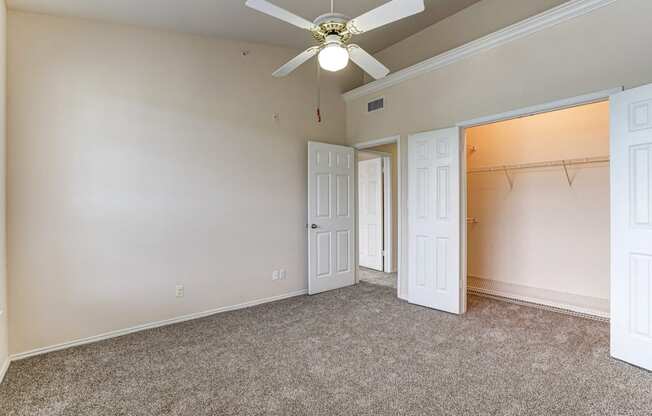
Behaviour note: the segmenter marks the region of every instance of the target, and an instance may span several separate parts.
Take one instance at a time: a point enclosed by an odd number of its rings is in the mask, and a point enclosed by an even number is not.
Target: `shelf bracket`
[[[503,170],[510,187],[510,190],[513,190],[514,182],[513,184],[513,179],[510,174],[506,166],[503,166]]]
[[[572,180],[570,176],[568,171],[568,167],[565,160],[562,160],[562,165],[564,169],[565,174],[568,182],[569,187],[572,187]]]

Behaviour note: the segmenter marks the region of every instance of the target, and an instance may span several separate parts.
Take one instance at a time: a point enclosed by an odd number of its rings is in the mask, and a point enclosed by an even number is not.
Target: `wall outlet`
[[[286,279],[287,275],[287,271],[285,269],[281,269],[279,274],[279,278],[282,279]]]
[[[280,274],[278,270],[274,270],[272,276],[272,280],[279,280],[280,276]]]
[[[177,298],[185,297],[184,296],[184,286],[182,285],[177,285],[175,289],[175,294]]]

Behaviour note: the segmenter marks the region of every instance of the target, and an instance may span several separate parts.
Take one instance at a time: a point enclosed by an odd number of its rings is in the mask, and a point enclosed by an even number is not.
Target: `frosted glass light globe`
[[[319,52],[318,58],[321,68],[328,71],[335,72],[344,69],[348,65],[349,57],[348,50],[338,44],[331,44],[326,46]]]

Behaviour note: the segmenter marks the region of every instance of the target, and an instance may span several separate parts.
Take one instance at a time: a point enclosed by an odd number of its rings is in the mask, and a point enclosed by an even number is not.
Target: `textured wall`
[[[323,125],[314,122],[316,83],[315,65],[308,65],[285,79],[273,79],[270,73],[296,53],[292,50],[83,20],[11,12],[9,18],[9,117],[8,216],[12,354],[137,325],[301,290],[307,288],[306,217],[307,139],[341,143],[345,134],[344,107],[340,97],[341,75],[323,75],[322,102]],[[272,271],[286,268],[287,280],[271,281]],[[185,285],[185,298],[175,298],[176,284]]]
[[[8,323],[8,309],[6,257],[6,253],[5,188],[5,172],[6,128],[6,47],[7,19],[5,5],[3,1],[0,7],[0,312],[0,354],[0,369],[8,358],[9,353],[8,336],[9,338]]]

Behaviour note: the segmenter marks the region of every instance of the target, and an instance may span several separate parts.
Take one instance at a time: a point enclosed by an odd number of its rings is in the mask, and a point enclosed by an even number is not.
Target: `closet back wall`
[[[513,289],[537,288],[590,299],[593,306],[607,311],[609,294],[609,230],[610,216],[609,163],[569,168],[572,186],[568,183],[562,166],[511,172],[514,185],[512,190],[503,172],[468,174],[468,216],[478,218],[479,223],[468,226],[468,274],[473,277],[469,281],[470,286],[492,287],[493,282],[509,283]],[[590,157],[609,156],[609,103],[605,102],[467,129],[467,146],[477,146],[477,151],[468,153],[468,168]]]

